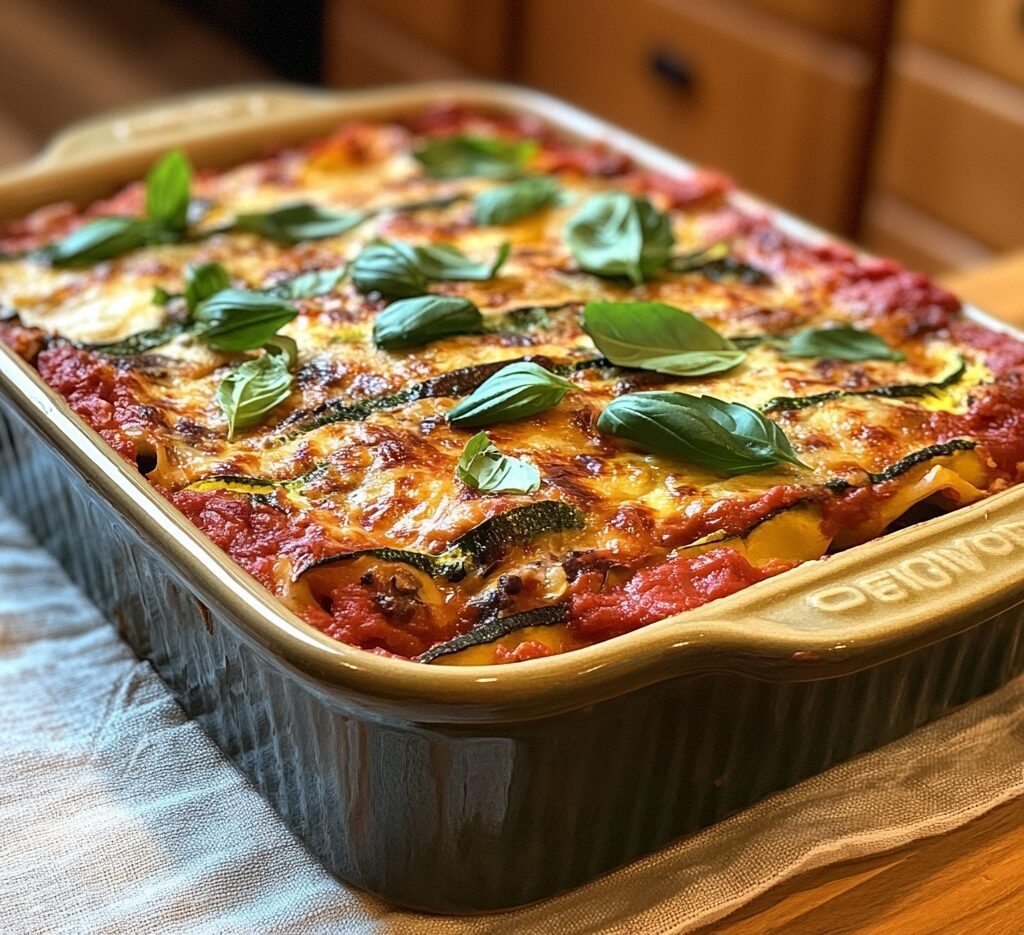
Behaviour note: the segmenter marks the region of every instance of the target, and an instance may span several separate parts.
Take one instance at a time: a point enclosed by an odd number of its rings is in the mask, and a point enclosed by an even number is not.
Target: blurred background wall
[[[532,85],[578,103],[690,158],[730,171],[742,185],[840,233],[932,273],[954,268],[1024,245],[1024,1],[1016,0],[288,0],[0,0],[0,165],[26,157],[64,124],[99,111],[218,84],[281,79],[345,87],[441,78],[484,77]]]

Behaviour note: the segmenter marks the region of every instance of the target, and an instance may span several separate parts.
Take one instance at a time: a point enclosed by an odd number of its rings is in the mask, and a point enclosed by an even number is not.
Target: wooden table
[[[702,930],[702,935],[945,935],[1021,935],[1024,931],[1024,801],[1021,797],[948,834],[918,841],[890,852],[809,872],[783,883],[714,926]],[[994,314],[1024,327],[1024,251],[991,264],[946,277],[944,283],[965,299]]]

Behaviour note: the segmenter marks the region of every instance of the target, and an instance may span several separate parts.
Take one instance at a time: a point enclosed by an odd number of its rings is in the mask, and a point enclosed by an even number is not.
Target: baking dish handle
[[[48,168],[106,157],[123,147],[170,148],[191,137],[204,136],[214,130],[221,135],[226,131],[250,129],[272,118],[301,118],[314,115],[330,104],[328,93],[320,90],[279,84],[246,85],[166,99],[147,106],[106,113],[77,123],[58,133],[32,162],[33,167]]]
[[[884,539],[801,566],[730,599],[730,618],[724,619],[714,602],[672,620],[687,654],[698,656],[697,666],[737,669],[765,677],[783,679],[823,678],[860,670],[943,640],[1024,603],[1024,489],[1013,488],[975,505],[888,535]]]

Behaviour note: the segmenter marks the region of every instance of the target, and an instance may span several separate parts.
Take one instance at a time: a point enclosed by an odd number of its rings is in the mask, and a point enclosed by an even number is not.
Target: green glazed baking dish
[[[344,880],[406,906],[437,912],[477,912],[524,904],[571,887],[862,751],[879,746],[1024,672],[1024,489],[1016,489],[766,581],[709,605],[595,646],[514,666],[433,667],[382,658],[334,641],[297,619],[221,553],[90,431],[27,365],[5,350],[0,353],[0,494],[140,653],[152,662],[184,707],[251,778],[317,855]],[[406,113],[441,97],[534,115],[573,138],[600,138],[653,168],[676,173],[687,164],[560,102],[532,92],[494,85],[458,84],[340,94],[274,87],[235,89],[79,125],[62,136],[35,161],[0,178],[0,214],[15,215],[57,198],[84,199],[106,194],[172,145],[184,147],[199,165],[225,164],[328,131],[345,119]],[[798,236],[821,237],[814,229],[781,215],[781,225]],[[1008,331],[974,310],[968,315]]]

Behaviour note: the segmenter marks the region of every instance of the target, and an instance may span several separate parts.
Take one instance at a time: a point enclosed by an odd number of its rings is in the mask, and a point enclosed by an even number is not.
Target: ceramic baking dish
[[[813,562],[710,605],[569,654],[503,667],[435,667],[382,658],[334,641],[300,621],[210,543],[85,426],[26,364],[0,351],[0,494],[139,652],[151,661],[183,705],[250,777],[316,854],[344,880],[407,906],[433,911],[474,912],[527,903],[571,887],[859,752],[879,746],[1003,683],[1024,669],[1024,489],[1017,488],[822,561]],[[350,117],[388,117],[445,97],[535,115],[573,138],[602,138],[649,167],[677,173],[687,164],[572,107],[532,92],[493,85],[457,84],[338,94],[275,87],[227,90],[79,125],[59,137],[38,159],[0,178],[0,214],[13,216],[52,200],[100,197],[141,172],[166,148],[182,145],[199,165],[224,165],[329,131]],[[789,231],[812,239],[822,235],[788,217],[779,220]],[[1007,330],[972,309],[970,316]]]

